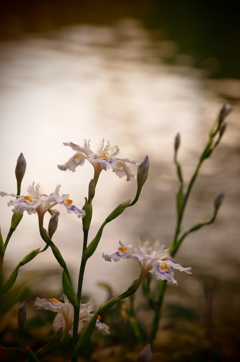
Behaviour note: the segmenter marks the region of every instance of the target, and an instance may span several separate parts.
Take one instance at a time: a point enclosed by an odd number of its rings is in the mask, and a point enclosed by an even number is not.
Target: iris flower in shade
[[[121,178],[126,175],[127,181],[134,179],[135,177],[131,170],[129,168],[126,163],[130,163],[136,165],[138,164],[134,161],[131,161],[127,158],[122,159],[116,157],[119,152],[119,147],[117,146],[111,147],[108,141],[105,145],[104,138],[100,143],[96,152],[93,152],[90,148],[90,141],[84,140],[84,146],[82,147],[71,142],[69,143],[64,143],[65,146],[69,146],[76,152],[66,163],[62,165],[58,165],[59,170],[70,170],[74,172],[77,167],[83,165],[86,159],[93,165],[95,172],[94,179],[95,183],[97,182],[99,175],[102,170],[106,170],[110,168]]]
[[[8,204],[9,206],[13,206],[13,212],[23,214],[24,210],[28,212],[28,214],[38,213],[39,216],[42,216],[54,206],[57,204],[63,204],[66,208],[69,213],[75,213],[79,217],[85,217],[85,211],[78,208],[72,204],[72,200],[68,199],[69,195],[67,194],[59,196],[60,185],[56,186],[55,191],[49,195],[45,195],[42,190],[39,184],[35,184],[34,181],[28,188],[28,194],[25,196],[18,196],[13,194],[9,194],[1,191],[0,194],[2,196],[13,196],[17,199],[11,200]]]
[[[34,305],[39,309],[45,309],[57,313],[57,314],[53,322],[53,327],[56,332],[62,327],[65,335],[68,334],[72,335],[73,331],[74,315],[74,308],[65,295],[61,296],[60,300],[53,298],[48,300],[37,297]],[[92,317],[91,311],[92,312],[94,305],[92,301],[88,302],[88,303],[80,305],[79,321],[78,328],[78,333],[80,333],[84,326],[84,322],[89,322]],[[109,334],[109,327],[105,324],[101,322],[99,317],[96,323],[96,327],[104,334]]]
[[[179,264],[175,263],[169,254],[167,248],[166,250],[162,244],[156,243],[153,247],[147,248],[143,251],[138,245],[126,244],[119,242],[120,246],[116,252],[110,255],[102,254],[103,258],[107,261],[118,261],[122,259],[130,258],[134,258],[139,262],[142,272],[146,274],[149,272],[155,275],[158,280],[166,280],[168,284],[173,284],[177,285],[177,282],[174,277],[173,268],[191,274],[191,268],[184,268]]]

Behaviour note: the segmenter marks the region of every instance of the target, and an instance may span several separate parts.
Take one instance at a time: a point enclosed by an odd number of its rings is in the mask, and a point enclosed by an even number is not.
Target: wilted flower
[[[134,161],[131,161],[127,158],[123,159],[115,157],[119,152],[119,147],[117,146],[111,147],[109,143],[104,144],[104,138],[98,147],[97,152],[93,152],[90,148],[90,141],[84,140],[84,146],[82,147],[71,142],[69,143],[64,143],[65,146],[69,146],[75,151],[76,151],[75,155],[70,158],[66,163],[62,165],[58,165],[59,170],[66,170],[68,169],[74,172],[77,167],[83,165],[86,159],[93,165],[95,172],[94,179],[95,183],[97,182],[99,175],[102,170],[106,170],[110,167],[120,178],[126,176],[128,181],[136,177],[134,175],[125,163],[138,164]]]
[[[9,194],[1,191],[0,194],[2,196],[12,196],[16,197],[16,200],[12,200],[7,204],[14,206],[12,212],[23,214],[24,210],[28,212],[28,214],[37,213],[42,216],[54,206],[57,204],[63,204],[66,208],[69,213],[75,213],[79,217],[84,217],[86,212],[78,208],[72,204],[72,200],[68,199],[69,195],[67,194],[59,196],[60,185],[57,186],[54,192],[49,195],[45,195],[42,190],[39,184],[35,185],[34,181],[28,188],[28,194],[25,196],[20,196],[13,194]]]
[[[149,272],[155,275],[158,280],[166,280],[168,284],[178,284],[174,277],[174,274],[172,268],[191,274],[191,268],[184,268],[179,264],[175,263],[169,254],[168,250],[164,248],[165,247],[157,242],[153,247],[148,248],[144,251],[141,250],[139,246],[135,246],[131,244],[124,244],[119,241],[120,247],[116,252],[110,255],[105,255],[103,252],[103,258],[107,261],[112,261],[110,260],[118,261],[122,259],[129,258],[135,258],[139,263],[141,268],[144,273],[148,273]]]
[[[39,309],[45,309],[57,313],[57,314],[53,322],[53,327],[56,332],[62,327],[65,335],[68,334],[72,335],[73,331],[74,315],[74,308],[65,295],[61,296],[60,300],[53,298],[48,300],[37,297],[34,305]],[[83,330],[84,322],[89,322],[92,317],[91,311],[92,312],[94,305],[92,301],[88,302],[88,303],[80,305],[79,321],[78,326],[78,334]],[[109,334],[109,327],[105,324],[101,322],[99,317],[96,323],[96,327],[101,330],[103,334]]]

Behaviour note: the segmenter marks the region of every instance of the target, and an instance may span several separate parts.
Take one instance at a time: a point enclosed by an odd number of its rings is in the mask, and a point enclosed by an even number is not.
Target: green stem
[[[154,341],[156,334],[158,330],[159,323],[161,315],[162,305],[165,291],[166,291],[167,286],[167,282],[165,280],[159,282],[159,295],[158,299],[156,303],[155,313],[153,321],[148,339],[148,343],[152,343]]]
[[[72,362],[77,362],[77,360],[78,354],[84,350],[89,342],[94,329],[94,328],[97,318],[98,315],[102,315],[108,310],[111,308],[118,302],[122,299],[126,298],[130,296],[135,293],[141,284],[145,276],[145,273],[141,270],[140,274],[138,279],[134,281],[126,291],[120,295],[111,299],[102,306],[99,309],[95,314],[89,323],[88,326],[81,336],[80,340],[78,342],[74,351],[73,350],[73,355]]]
[[[43,227],[43,217],[44,215],[39,214],[39,226],[40,234],[42,238],[48,246],[50,246],[53,253],[55,257],[59,264],[64,270],[69,279],[70,283],[71,282],[71,278],[66,263],[57,247],[48,236],[47,232],[46,231]],[[44,249],[45,251],[45,248]]]
[[[131,327],[133,332],[136,339],[136,343],[139,345],[142,344],[142,337],[138,322],[137,321],[135,314],[134,301],[134,293],[131,297],[130,295],[130,306],[128,315],[129,321]]]
[[[184,213],[189,196],[195,181],[198,175],[199,170],[202,164],[203,160],[200,159],[200,160],[192,177],[189,184],[185,196],[184,194],[183,203],[181,209],[178,213],[177,218],[177,223],[173,240],[173,245],[176,245],[179,233],[180,233],[181,225]]]
[[[25,346],[24,345],[24,350],[27,356],[28,356],[28,360],[32,362],[39,362],[39,360],[35,354],[29,347]]]
[[[195,225],[186,231],[180,238],[172,249],[170,247],[170,254],[174,257],[184,239],[191,233],[198,230],[203,227],[207,225],[208,225],[212,224],[215,220],[217,215],[217,211],[215,210],[213,215],[211,219],[204,221]]]
[[[84,252],[87,246],[88,236],[88,234],[89,230],[84,230],[84,235],[83,246],[81,263],[79,271],[78,283],[77,294],[78,304],[74,309],[74,315],[73,336],[73,351],[74,351],[77,344],[78,338],[78,330],[79,318],[81,299],[83,282],[84,274],[86,265],[88,258],[85,257]],[[72,362],[77,362],[78,357],[75,353],[74,355],[73,353]]]

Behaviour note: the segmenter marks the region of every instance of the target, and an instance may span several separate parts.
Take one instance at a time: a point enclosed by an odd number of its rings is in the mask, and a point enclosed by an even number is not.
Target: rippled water
[[[117,248],[118,241],[131,242],[137,239],[161,240],[167,247],[170,243],[175,221],[175,193],[178,187],[173,162],[173,141],[177,132],[181,132],[182,144],[179,154],[184,169],[185,179],[189,179],[199,154],[207,139],[207,133],[221,106],[229,98],[234,104],[234,112],[230,115],[227,132],[218,150],[203,168],[186,213],[185,225],[210,217],[212,212],[212,202],[221,189],[226,189],[226,199],[215,224],[189,237],[178,254],[178,260],[186,266],[193,266],[193,274],[213,275],[222,280],[234,280],[239,270],[239,161],[240,113],[239,100],[240,90],[238,81],[231,80],[214,82],[207,80],[204,73],[191,67],[182,53],[178,55],[173,43],[164,41],[153,45],[146,30],[139,23],[130,20],[119,22],[115,27],[76,26],[50,33],[44,38],[29,36],[24,40],[1,44],[0,68],[1,72],[0,103],[1,123],[0,154],[1,176],[0,189],[10,193],[15,193],[14,167],[18,156],[22,151],[28,163],[22,189],[23,194],[32,181],[39,182],[46,193],[53,192],[57,184],[62,184],[61,193],[68,193],[77,205],[83,205],[93,170],[90,164],[79,167],[75,173],[59,171],[56,165],[66,162],[72,155],[70,148],[62,146],[64,141],[82,144],[84,138],[90,139],[93,150],[102,138],[120,147],[120,157],[140,160],[148,153],[151,163],[149,178],[137,205],[106,227],[97,252],[89,262],[84,290],[101,300],[105,294],[95,285],[98,280],[109,281],[117,292],[128,286],[137,274],[130,261],[119,263],[106,263],[101,257],[102,252],[111,253]],[[90,238],[94,236],[101,223],[117,204],[134,196],[135,184],[116,177],[111,171],[102,173],[94,202],[94,216]],[[81,253],[81,221],[62,210],[59,229],[53,239],[76,275]],[[17,233],[11,240],[6,257],[7,262],[11,264],[33,249],[43,245],[37,229],[37,216],[25,215]],[[49,250],[29,265],[29,269],[58,267]],[[8,198],[2,198],[0,214],[3,236],[7,233],[12,209],[7,207]],[[163,55],[170,52],[175,60],[174,66],[169,66],[159,60],[159,53]],[[185,283],[192,283],[187,275]]]

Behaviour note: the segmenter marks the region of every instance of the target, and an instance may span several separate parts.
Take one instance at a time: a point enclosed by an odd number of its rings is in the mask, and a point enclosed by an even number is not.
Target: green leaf
[[[28,263],[29,262],[39,254],[40,248],[39,248],[32,251],[20,261],[20,262],[13,271],[12,273],[6,282],[4,283],[0,292],[1,295],[6,293],[13,285],[15,282],[17,278],[20,267]]]
[[[78,342],[75,350],[73,353],[73,355],[77,355],[85,349],[91,338],[93,331],[95,327],[98,316],[99,315],[99,311],[97,311],[92,318],[87,327],[81,336]]]
[[[0,230],[0,254],[3,255],[4,253],[5,248],[4,243],[2,236],[1,229]]]
[[[177,208],[179,214],[182,210],[184,196],[183,198],[183,184],[181,184],[179,188],[179,190],[177,194]]]
[[[17,227],[21,220],[23,216],[23,214],[17,213],[13,213],[11,223],[11,230],[13,230],[14,231]]]
[[[0,292],[1,295],[5,294],[13,285],[15,282],[17,278],[19,269],[20,267],[20,265],[18,265],[14,270],[6,282],[4,283]]]
[[[77,307],[79,303],[78,302],[77,296],[75,292],[67,274],[65,271],[66,270],[63,270],[62,277],[62,281],[64,292],[67,296],[74,307]]]

